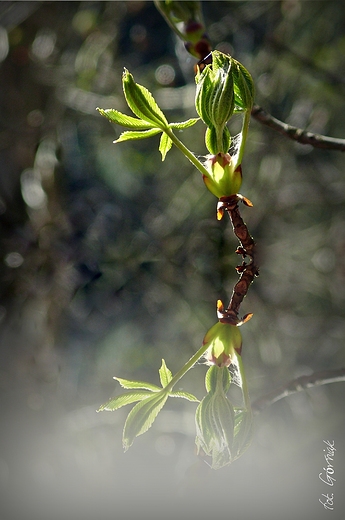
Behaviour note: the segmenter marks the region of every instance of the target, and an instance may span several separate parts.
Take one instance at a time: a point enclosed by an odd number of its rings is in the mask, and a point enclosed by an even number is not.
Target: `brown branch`
[[[262,108],[260,106],[254,105],[251,114],[256,120],[291,139],[302,144],[308,144],[316,148],[332,150],[345,151],[345,139],[340,139],[312,133],[290,125],[277,119],[268,113]]]
[[[252,405],[252,409],[255,415],[274,403],[296,392],[323,385],[332,383],[345,381],[345,368],[340,369],[333,369],[321,371],[307,376],[301,376],[293,380],[286,385],[278,388],[255,401]]]
[[[239,200],[251,208],[252,204],[248,199],[239,194],[235,194],[230,196],[220,198],[217,207],[217,218],[221,219],[226,211],[232,224],[233,230],[240,243],[240,247],[237,248],[236,253],[241,255],[244,260],[248,256],[250,260],[249,264],[243,261],[242,265],[236,267],[237,272],[240,274],[240,278],[234,287],[230,302],[226,309],[223,304],[220,300],[217,305],[217,314],[220,322],[235,325],[239,325],[249,320],[253,314],[246,314],[242,319],[239,316],[240,305],[247,294],[249,288],[255,277],[259,275],[259,270],[256,257],[256,244],[241,216],[238,205]]]

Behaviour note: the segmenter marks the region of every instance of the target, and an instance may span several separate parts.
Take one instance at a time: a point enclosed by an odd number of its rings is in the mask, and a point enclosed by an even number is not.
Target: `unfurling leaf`
[[[208,389],[208,394],[203,398],[196,411],[196,427],[197,431],[196,444],[198,448],[203,450],[206,454],[212,458],[212,468],[217,469],[229,464],[233,459],[233,446],[235,415],[234,408],[226,396],[226,392],[230,384],[230,374],[226,367],[211,366],[206,375],[206,385]]]
[[[130,412],[126,420],[123,435],[123,446],[125,451],[132,445],[135,438],[136,437],[144,433],[149,429],[166,402],[168,398],[168,392],[162,391],[152,395],[134,406],[134,407]]]
[[[164,129],[168,127],[167,119],[157,104],[151,93],[144,87],[136,83],[131,73],[125,68],[122,79],[124,94],[128,105],[134,114],[145,121],[152,123],[155,126]]]
[[[254,102],[254,98],[255,92],[253,79],[247,69],[238,61],[233,59],[232,75],[234,83],[235,105],[235,112],[247,111],[251,111]]]
[[[231,140],[229,132],[226,126],[234,111],[234,89],[232,73],[232,57],[218,51],[212,51],[212,64],[205,67],[201,72],[199,71],[195,78],[197,86],[195,102],[196,109],[199,115],[208,127],[205,139],[206,145],[211,154],[226,153],[228,152]]]
[[[239,458],[250,445],[253,437],[253,418],[251,410],[243,409],[235,409],[235,423],[234,432],[233,455],[233,460]]]

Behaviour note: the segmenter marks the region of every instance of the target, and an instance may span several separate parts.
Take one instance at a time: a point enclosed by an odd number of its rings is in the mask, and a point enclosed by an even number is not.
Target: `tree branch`
[[[262,108],[260,106],[254,105],[252,111],[252,115],[256,120],[291,139],[303,144],[308,144],[316,148],[332,150],[345,151],[345,139],[334,138],[309,132],[290,125],[277,119],[268,113]]]
[[[252,405],[252,409],[255,414],[260,412],[277,401],[299,391],[314,387],[337,382],[345,381],[345,368],[333,369],[321,371],[308,376],[301,376],[293,380],[286,385],[278,388],[255,401]]]

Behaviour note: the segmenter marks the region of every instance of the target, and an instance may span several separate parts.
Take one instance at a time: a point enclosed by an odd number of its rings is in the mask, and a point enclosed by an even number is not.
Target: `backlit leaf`
[[[163,129],[168,127],[167,119],[157,104],[151,93],[144,87],[136,83],[131,73],[125,68],[122,80],[123,82],[123,88],[126,100],[128,105],[134,114],[140,118],[157,126]]]
[[[148,138],[158,134],[162,131],[161,130],[157,128],[153,128],[153,129],[142,131],[126,131],[122,133],[118,139],[114,141],[114,143],[125,142],[123,141],[142,139]]]
[[[123,388],[128,389],[145,389],[150,390],[156,392],[162,390],[159,386],[152,384],[148,382],[138,381],[132,381],[116,377],[113,378],[118,381]]]
[[[180,130],[188,128],[192,126],[197,123],[200,119],[201,118],[192,118],[182,122],[171,123],[168,125],[172,128],[178,129]]]
[[[106,118],[113,123],[129,128],[139,130],[144,130],[151,129],[154,125],[141,119],[135,118],[122,113],[114,109],[105,109],[97,108],[100,114]]]
[[[172,392],[168,395],[171,397],[178,397],[186,399],[193,402],[199,402],[199,400],[192,394],[187,392],[181,391],[174,391],[176,392]]]
[[[100,406],[100,408],[96,411],[114,411],[126,405],[145,399],[153,393],[147,390],[137,391],[139,390],[133,390],[123,394],[110,399],[108,402]]]
[[[130,412],[127,418],[123,433],[123,444],[125,451],[132,445],[135,438],[136,437],[144,433],[149,429],[168,398],[168,393],[163,391],[158,394],[152,395],[134,406],[134,407]]]
[[[160,140],[159,150],[162,156],[162,161],[164,161],[166,156],[168,152],[171,148],[173,143],[172,142],[171,138],[164,132],[163,132],[161,137]]]

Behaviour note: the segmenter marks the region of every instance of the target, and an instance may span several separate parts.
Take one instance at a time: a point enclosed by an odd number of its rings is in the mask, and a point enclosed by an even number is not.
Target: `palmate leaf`
[[[125,142],[123,141],[142,139],[148,138],[153,136],[159,134],[162,130],[158,128],[153,128],[149,130],[139,131],[126,131],[121,134],[118,139],[114,141],[114,143]]]
[[[107,118],[111,122],[131,129],[140,130],[147,130],[153,128],[154,126],[152,123],[124,114],[114,109],[105,109],[97,108],[98,112],[103,116]]]
[[[122,407],[135,402],[143,400],[152,395],[152,392],[148,390],[132,390],[128,392],[110,399],[107,403],[101,405],[97,412],[104,411],[114,411]]]
[[[148,382],[138,381],[132,381],[121,378],[115,377],[113,378],[117,381],[118,381],[121,386],[126,389],[145,389],[150,390],[154,392],[157,392],[161,390],[159,386],[152,384]]]
[[[135,438],[136,437],[146,432],[151,426],[164,405],[168,398],[168,394],[166,391],[162,391],[157,394],[151,395],[151,396],[136,404],[129,414],[126,420],[123,433],[123,445],[125,452],[132,445]]]
[[[131,73],[125,68],[122,79],[124,94],[128,105],[134,114],[140,118],[162,129],[167,128],[168,126],[168,122],[165,116],[157,104],[151,93],[144,87],[136,83]]]

